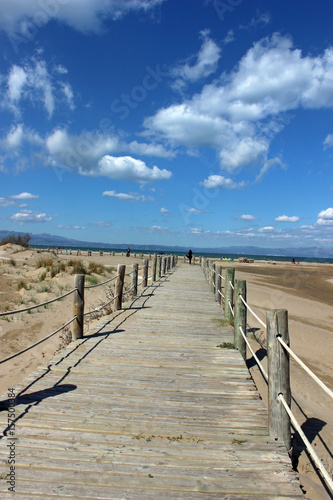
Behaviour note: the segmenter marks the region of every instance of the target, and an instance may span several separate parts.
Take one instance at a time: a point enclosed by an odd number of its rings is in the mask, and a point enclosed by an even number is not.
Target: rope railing
[[[117,275],[103,282],[91,285],[85,286],[85,290],[95,288],[106,284],[110,282],[115,280],[119,275],[118,273]]]
[[[241,299],[243,303],[246,307],[251,313],[259,322],[265,329],[267,328],[266,324],[258,317],[247,303],[242,296],[243,295],[240,295],[240,299]]]
[[[22,354],[35,347],[51,337],[67,326],[71,323],[76,319],[75,315],[73,318],[53,332],[42,339],[33,344],[26,348],[12,355],[11,355],[4,359],[0,361],[0,365],[1,364],[14,358],[21,354]]]
[[[284,398],[283,394],[279,394],[278,397],[282,403],[289,417],[294,428],[299,434],[316,466],[322,475],[322,476],[333,493],[333,481],[329,474],[326,470],[314,449],[308,440],[302,429],[299,425],[296,419]]]
[[[120,296],[118,295],[116,295],[110,300],[106,303],[99,307],[94,309],[94,310],[84,313],[84,316],[88,316],[89,315],[100,311],[106,307],[108,305],[114,301]]]
[[[29,306],[29,307],[17,310],[4,312],[0,313],[0,317],[2,317],[8,315],[16,314],[26,312],[49,304],[62,299],[76,291],[76,287],[70,291],[62,295],[50,300],[33,306]]]
[[[239,326],[240,331],[253,357],[257,363],[258,366],[263,375],[266,380],[267,383],[268,381],[268,375],[261,362],[258,357],[257,357],[248,340],[241,326]]]
[[[270,417],[269,422],[270,434],[284,442],[288,450],[291,450],[291,439],[290,424],[295,428],[304,442],[306,448],[327,486],[333,491],[333,483],[332,479],[313,449],[291,411],[290,405],[283,396],[284,390],[280,387],[288,387],[286,394],[290,394],[289,361],[287,354],[304,369],[309,376],[333,399],[333,391],[322,382],[289,347],[289,336],[287,322],[287,311],[282,310],[268,311],[266,315],[266,323],[255,313],[246,300],[246,282],[237,279],[234,286],[234,268],[226,268],[226,276],[218,275],[221,280],[216,295],[224,296],[224,314],[227,319],[233,318],[235,345],[246,361],[246,347],[249,349],[260,371],[270,388],[268,392]],[[251,346],[246,336],[246,313],[247,309],[267,332],[268,340],[268,373]],[[202,269],[214,292],[212,280],[213,275],[212,268],[206,259],[202,259]],[[286,410],[284,415],[276,407],[282,402]],[[222,280],[225,280],[225,295],[222,294]],[[281,351],[285,351],[285,356],[278,354],[278,345]],[[244,308],[245,312],[241,313],[240,308]],[[278,365],[274,364],[278,358]],[[279,424],[275,423],[281,419]]]
[[[278,336],[277,339],[283,347],[293,358],[308,374],[333,400],[333,392],[305,365],[300,359],[290,348],[283,340],[282,338]]]

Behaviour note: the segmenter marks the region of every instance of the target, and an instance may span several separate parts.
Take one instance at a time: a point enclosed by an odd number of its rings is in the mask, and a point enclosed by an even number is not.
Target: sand
[[[267,309],[288,309],[291,348],[324,383],[333,389],[333,314],[332,303],[333,281],[333,265],[327,264],[272,262],[257,261],[250,263],[215,261],[224,268],[233,266],[236,270],[235,278],[247,280],[247,302],[264,322]],[[94,253],[91,257],[62,254],[58,255],[52,252],[24,249],[15,245],[8,244],[0,247],[0,311],[17,309],[45,301],[71,290],[74,284],[73,268],[69,266],[51,279],[51,270],[36,267],[37,260],[49,258],[53,259],[53,267],[69,260],[81,260],[87,268],[91,262],[104,264],[104,275],[93,273],[87,279],[101,282],[115,275],[118,264],[126,264],[126,272],[131,271],[133,262],[143,263],[141,257],[115,255]],[[329,473],[333,473],[333,402],[302,369],[291,362],[292,408],[298,421]],[[0,319],[0,345],[1,359],[21,350],[49,334],[73,317],[73,295],[33,312]],[[66,332],[62,331],[36,347],[5,363],[0,365],[0,393],[24,379],[27,375],[50,358],[70,340],[71,324]],[[296,439],[293,444],[296,452],[299,456],[298,469],[306,498],[313,500],[324,500],[332,498],[321,483],[300,441]],[[248,314],[248,335],[252,346],[266,366],[266,335],[261,325],[252,315]],[[86,291],[86,310],[93,310],[106,302],[112,296],[113,283]],[[267,403],[267,387],[249,353],[248,362],[252,376],[265,403]],[[91,315],[85,325],[86,333],[100,321],[103,313],[113,313],[110,308],[100,313]],[[17,287],[23,279],[28,289]],[[126,282],[129,289],[131,279],[128,275]]]

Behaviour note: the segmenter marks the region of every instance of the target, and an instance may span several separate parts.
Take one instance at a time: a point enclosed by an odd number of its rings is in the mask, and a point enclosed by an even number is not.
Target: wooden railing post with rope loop
[[[143,273],[142,288],[146,288],[147,287],[148,279],[148,267],[149,263],[148,259],[144,259],[143,264]]]
[[[152,282],[156,281],[157,264],[157,256],[155,253],[153,257],[152,270]]]
[[[279,336],[289,346],[288,313],[286,310],[272,310],[266,313],[267,334],[268,382],[268,399],[269,421],[269,431],[271,436],[284,443],[289,452],[291,448],[291,441],[290,418],[279,398],[282,395],[290,409],[291,401],[290,376],[290,361],[288,352],[283,348],[278,340]]]
[[[118,267],[118,274],[117,279],[115,285],[115,310],[120,310],[122,307],[122,302],[123,290],[124,282],[125,270],[126,266],[124,265],[119,264]]]
[[[246,302],[246,281],[236,279],[235,281],[234,300],[235,304],[234,317],[234,340],[235,348],[239,350],[239,351],[246,362],[246,343],[241,333],[240,326],[246,334],[247,315],[247,311],[246,307],[240,297],[241,295]]]
[[[230,322],[233,318],[232,314],[231,309],[233,309],[233,305],[234,299],[233,301],[234,292],[233,288],[234,284],[235,269],[233,268],[226,268],[225,273],[225,297],[224,312],[225,318],[229,320]]]
[[[132,292],[133,296],[137,296],[138,278],[138,263],[134,263],[132,266]]]
[[[83,337],[84,329],[84,293],[85,275],[80,274],[76,274],[74,278],[74,288],[76,288],[74,294],[73,313],[76,318],[74,322],[73,331],[73,341]]]

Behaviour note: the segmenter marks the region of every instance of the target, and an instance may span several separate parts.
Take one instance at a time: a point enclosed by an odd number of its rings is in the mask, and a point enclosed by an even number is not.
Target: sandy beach
[[[333,264],[324,264],[256,261],[252,263],[228,262],[216,260],[216,264],[237,269],[235,278],[247,280],[247,302],[264,322],[267,309],[288,309],[291,346],[295,352],[329,388],[333,389],[333,314],[332,310]],[[61,253],[57,256],[55,252],[24,249],[15,245],[8,244],[0,247],[0,312],[19,309],[46,301],[74,289],[74,261],[79,261],[91,273],[86,275],[86,285],[101,282],[115,276],[118,263],[126,264],[126,273],[130,272],[134,262],[142,263],[140,256],[126,256],[95,253],[91,256]],[[330,474],[333,470],[333,402],[302,369],[291,362],[292,408],[298,421]],[[0,346],[2,359],[29,346],[54,331],[73,317],[73,296],[69,295],[61,301],[26,313],[0,318]],[[21,381],[31,372],[49,359],[70,340],[71,324],[66,331],[62,331],[43,343],[13,359],[0,365],[0,390],[2,394],[10,387]],[[316,500],[332,498],[322,485],[301,443],[298,439],[293,445],[299,456],[298,468],[306,499]],[[262,326],[252,315],[248,314],[248,336],[254,349],[266,365],[266,336]],[[114,282],[85,292],[86,312],[98,308],[112,297]],[[251,373],[263,399],[267,402],[267,387],[249,353],[248,360]],[[97,324],[105,313],[112,314],[112,306],[88,317],[85,326],[85,332]],[[130,275],[125,281],[130,289]]]

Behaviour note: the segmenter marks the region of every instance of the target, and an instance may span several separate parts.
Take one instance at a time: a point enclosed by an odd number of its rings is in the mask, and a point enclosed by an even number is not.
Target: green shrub
[[[68,265],[72,267],[73,267],[71,275],[72,274],[87,274],[87,270],[82,260],[78,259],[79,260],[71,259],[68,261]]]
[[[28,288],[27,282],[25,280],[21,279],[22,280],[19,280],[17,287],[18,290],[21,290],[23,288],[27,290]]]
[[[53,258],[51,257],[42,257],[36,261],[36,268],[42,268],[40,267],[47,268],[51,268],[53,265]]]
[[[105,268],[102,264],[98,264],[98,263],[91,261],[93,262],[89,262],[88,271],[89,274],[93,274],[91,273],[102,275],[103,273],[104,275],[106,270]]]
[[[16,262],[12,257],[9,261],[9,264],[13,266],[14,268],[16,266]]]

